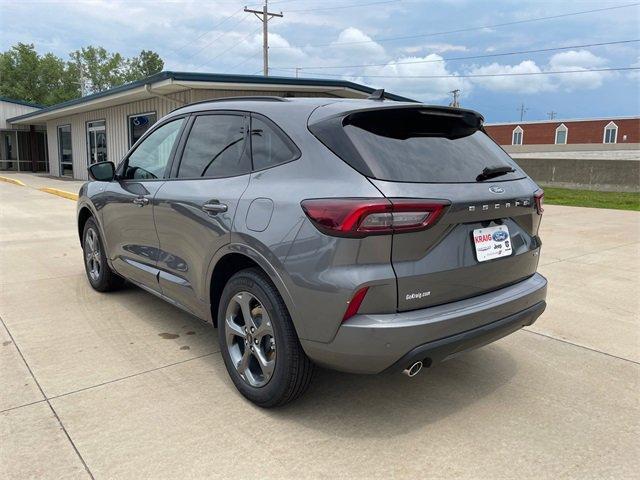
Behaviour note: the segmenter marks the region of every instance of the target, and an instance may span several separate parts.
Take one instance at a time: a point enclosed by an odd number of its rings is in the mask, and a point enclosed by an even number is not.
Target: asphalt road
[[[75,203],[28,187],[0,183],[0,478],[412,478],[636,478],[640,467],[640,304],[640,213],[548,206],[542,228],[543,250],[540,270],[549,280],[549,307],[537,324],[486,347],[461,356],[409,379],[404,376],[356,376],[321,370],[307,393],[299,402],[278,410],[260,410],[237,394],[224,369],[214,329],[135,287],[111,294],[95,293],[86,281],[75,223]]]

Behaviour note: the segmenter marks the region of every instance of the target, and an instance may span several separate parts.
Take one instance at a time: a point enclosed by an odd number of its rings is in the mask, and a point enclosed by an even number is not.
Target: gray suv
[[[117,288],[126,280],[217,327],[221,352],[231,380],[243,395],[262,407],[279,406],[300,396],[309,385],[315,365],[353,373],[403,372],[411,377],[427,367],[531,325],[545,309],[546,280],[536,272],[541,245],[538,234],[543,207],[543,192],[483,130],[483,118],[474,111],[376,99],[364,100],[315,98],[246,97],[203,102],[177,109],[156,123],[132,148],[117,167],[108,161],[90,166],[91,181],[82,186],[78,203],[78,226],[89,283],[99,292]]]

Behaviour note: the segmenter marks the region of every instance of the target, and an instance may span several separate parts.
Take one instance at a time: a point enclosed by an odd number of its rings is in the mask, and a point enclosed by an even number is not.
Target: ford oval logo
[[[507,232],[499,230],[499,231],[494,232],[492,235],[493,240],[496,242],[502,242],[506,240],[510,236]]]
[[[490,192],[496,194],[503,194],[505,191],[506,190],[502,187],[498,186],[491,186],[489,189]]]

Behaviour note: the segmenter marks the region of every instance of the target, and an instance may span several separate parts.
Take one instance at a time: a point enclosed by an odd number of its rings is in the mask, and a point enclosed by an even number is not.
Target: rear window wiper
[[[477,176],[476,179],[478,182],[489,179],[504,175],[508,173],[515,172],[515,169],[510,166],[506,165],[507,166],[490,166],[483,169],[482,173]]]

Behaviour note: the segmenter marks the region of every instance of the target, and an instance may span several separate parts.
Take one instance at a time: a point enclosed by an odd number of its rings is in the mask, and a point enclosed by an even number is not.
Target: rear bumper
[[[326,343],[301,340],[302,345],[309,357],[317,363],[328,368],[355,373],[379,373],[385,371],[400,371],[417,360],[425,361],[429,365],[452,357],[463,351],[482,346],[505,336],[525,326],[533,324],[545,309],[547,281],[543,276],[536,274],[529,278],[512,286],[472,298],[430,308],[394,314],[376,315],[357,315],[342,325],[332,342]]]

